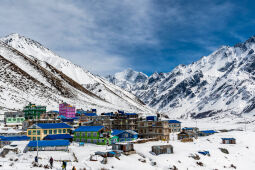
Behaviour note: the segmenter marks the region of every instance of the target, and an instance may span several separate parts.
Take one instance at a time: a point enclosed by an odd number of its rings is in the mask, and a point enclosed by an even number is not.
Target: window
[[[36,140],[36,137],[33,137],[33,140]]]
[[[93,143],[97,143],[99,141],[97,139],[93,139]]]
[[[63,133],[66,133],[66,129],[63,129]]]
[[[36,133],[36,130],[33,130],[33,135],[37,134]]]
[[[28,130],[28,135],[31,135],[31,130]]]
[[[83,135],[81,136],[85,137],[85,132],[84,132],[80,134]]]
[[[91,143],[91,139],[87,139],[87,143]]]
[[[40,140],[40,137],[37,137],[37,140]]]
[[[81,142],[85,142],[85,139],[83,138],[81,138]]]
[[[80,142],[80,139],[78,138],[76,138],[76,142]]]
[[[57,130],[55,128],[54,133],[55,134],[57,134]]]
[[[49,134],[52,134],[52,130],[49,130]]]
[[[94,132],[93,135],[95,137],[97,137],[97,132]]]
[[[16,121],[16,118],[13,118],[13,121]]]
[[[123,137],[127,138],[129,136],[128,133],[124,133],[123,136]]]
[[[67,133],[70,133],[70,129],[67,129]]]
[[[40,130],[37,130],[37,135],[40,135]]]
[[[47,134],[47,130],[42,131],[45,133],[43,134]]]
[[[58,129],[58,133],[61,134],[62,133],[62,129]]]
[[[87,132],[87,137],[91,137],[91,133],[89,132]]]

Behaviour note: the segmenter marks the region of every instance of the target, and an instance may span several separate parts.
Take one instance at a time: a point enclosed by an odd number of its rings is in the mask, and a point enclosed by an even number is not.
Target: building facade
[[[99,144],[97,145],[102,145],[111,144],[111,135],[110,137],[111,130],[103,126],[81,126],[75,130],[74,133],[74,141],[79,142],[90,143]]]
[[[93,121],[93,125],[101,125],[105,126],[110,129],[129,130],[127,129],[137,131],[138,129],[138,123],[139,117],[138,119],[138,114],[134,113],[126,113],[120,112],[122,113],[104,113],[99,116],[95,117],[92,121]]]
[[[115,136],[119,137],[118,138],[118,142],[122,142],[131,141],[138,139],[138,133],[134,131],[130,130],[121,130],[113,129],[112,131],[112,135]]]
[[[129,130],[137,131],[138,129],[138,114],[134,113],[123,113],[125,114],[121,113],[122,114],[117,113],[119,114],[114,114],[111,118],[112,129],[126,130],[130,129]]]
[[[66,117],[67,118],[71,118],[75,117],[75,107],[71,105],[66,103],[61,103],[63,104],[59,104],[59,113],[60,117],[62,115]]]
[[[22,125],[22,123],[25,119],[24,114],[23,112],[5,112],[4,115],[4,123],[7,125],[13,125],[11,124],[16,125]]]
[[[176,120],[168,120],[170,133],[180,132],[181,130],[181,122]]]
[[[31,120],[25,120],[22,124],[22,130],[26,131],[28,128],[34,124],[39,123],[37,124],[42,123],[61,123],[61,120],[59,119],[41,119],[37,120],[33,119],[29,119]]]
[[[30,137],[30,140],[43,140],[47,135],[56,134],[70,134],[70,131],[72,127],[64,123],[37,123],[39,124],[34,124],[27,129],[27,136]]]
[[[156,138],[161,140],[168,141],[169,139],[169,125],[167,121],[148,121],[144,120],[146,121],[139,121],[138,124],[138,133],[140,138]]]
[[[36,106],[35,104],[29,103],[29,105],[24,107],[23,111],[25,116],[25,119],[39,119],[41,115],[41,114],[46,113],[46,106]]]

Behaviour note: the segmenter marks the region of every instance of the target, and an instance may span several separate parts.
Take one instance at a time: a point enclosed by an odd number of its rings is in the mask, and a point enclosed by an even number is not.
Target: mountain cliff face
[[[145,103],[159,111],[167,114],[173,117],[192,118],[198,118],[215,117],[220,118],[229,115],[239,115],[247,113],[255,113],[255,37],[252,37],[243,43],[239,43],[233,47],[223,46],[208,56],[203,57],[198,61],[186,66],[184,65],[180,65],[168,73],[155,73],[143,80],[143,83],[133,83],[128,79],[119,79],[116,75],[109,78],[108,75],[108,80],[117,85],[124,84],[133,84],[129,87],[121,86],[123,88],[133,93]],[[125,74],[126,71],[122,72],[117,74]]]
[[[136,97],[132,94],[109,82],[104,78],[92,74],[88,71],[79,66],[73,64],[69,61],[58,56],[48,49],[44,47],[39,43],[35,41],[16,34],[12,34],[0,39],[0,63],[1,67],[0,78],[0,107],[12,109],[21,109],[29,102],[48,106],[48,109],[57,109],[58,103],[65,101],[76,106],[77,108],[81,107],[85,109],[96,108],[101,112],[110,111],[115,111],[119,109],[131,112],[135,112],[147,114],[152,114],[153,110],[151,109]]]
[[[137,72],[129,68],[130,69],[127,69],[122,72],[116,73],[116,74],[112,76],[112,75],[107,76],[106,79],[107,79],[114,84],[128,91],[132,91],[132,87],[133,85],[138,86],[143,84],[148,78],[149,77],[145,74],[141,72]]]

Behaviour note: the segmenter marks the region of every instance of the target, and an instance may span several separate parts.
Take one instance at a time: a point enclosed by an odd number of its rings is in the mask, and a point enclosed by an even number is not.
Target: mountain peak
[[[22,37],[20,34],[16,33],[12,33],[4,37],[7,38],[18,38]]]

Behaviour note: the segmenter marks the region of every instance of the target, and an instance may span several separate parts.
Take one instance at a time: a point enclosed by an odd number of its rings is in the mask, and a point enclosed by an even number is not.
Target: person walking
[[[76,170],[75,166],[73,166],[72,170]]]
[[[38,158],[39,157],[35,156],[35,163],[38,163]]]
[[[66,170],[67,163],[64,161],[62,163],[62,170]]]
[[[51,170],[53,167],[53,161],[54,161],[52,157],[51,156],[50,161],[49,159]]]

